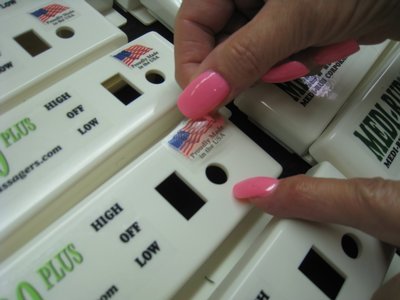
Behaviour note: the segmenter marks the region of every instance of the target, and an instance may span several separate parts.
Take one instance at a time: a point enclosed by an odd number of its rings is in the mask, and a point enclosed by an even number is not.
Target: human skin
[[[326,58],[338,59],[328,47],[352,41],[361,44],[375,44],[387,39],[400,40],[400,0],[334,0],[330,1],[322,0],[184,0],[177,16],[174,35],[176,80],[184,90],[178,101],[178,106],[187,117],[200,117],[217,109],[251,86],[277,67],[282,66],[286,73],[281,79],[295,76],[318,67],[317,53],[328,49]],[[233,193],[239,201],[252,203],[266,212],[277,216],[348,225],[362,230],[389,244],[400,247],[400,182],[378,178],[355,178],[346,180],[313,178],[302,174],[277,180],[272,178],[252,178],[236,184]],[[383,290],[377,292],[375,299],[396,299],[400,276],[396,276]],[[346,48],[343,54],[350,55],[354,49]],[[199,97],[198,92],[206,93],[208,97]]]

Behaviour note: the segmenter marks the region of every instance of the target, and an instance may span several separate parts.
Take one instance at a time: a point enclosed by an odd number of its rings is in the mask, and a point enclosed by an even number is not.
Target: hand
[[[298,175],[279,180],[267,177],[258,177],[245,180],[235,185],[233,191],[235,197],[241,201],[251,203],[270,214],[286,218],[296,218],[327,223],[336,223],[357,228],[387,243],[400,247],[400,182],[378,178],[364,179],[359,178],[351,179],[337,179],[315,178],[304,175]]]
[[[264,4],[264,0],[184,0],[177,16],[175,27],[175,46],[176,78],[181,87],[185,89],[178,101],[178,106],[184,115],[190,118],[200,118],[231,100],[239,93],[253,84],[262,77],[269,82],[287,81],[305,75],[318,64],[326,64],[343,58],[357,51],[359,44],[378,43],[388,38],[400,39],[400,2],[396,0],[365,0],[361,1],[353,0],[344,1],[338,0],[327,1],[323,0],[267,0]]]

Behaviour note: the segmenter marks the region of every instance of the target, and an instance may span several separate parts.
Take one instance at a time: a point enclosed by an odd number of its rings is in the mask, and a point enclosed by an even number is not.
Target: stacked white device
[[[72,1],[68,0],[47,1],[43,0],[35,1],[22,0],[14,1],[0,9],[0,26],[2,30],[0,37],[0,115],[10,109],[80,68],[126,43],[128,39],[123,32],[108,21],[95,9],[83,0]]]
[[[172,45],[154,33],[150,33],[98,60],[57,83],[6,113],[0,121],[2,138],[1,227],[2,258],[0,295],[11,298],[23,295],[60,299],[68,293],[69,298],[87,298],[100,297],[104,291],[118,291],[118,296],[123,300],[135,295],[141,298],[159,299],[173,295],[204,262],[249,211],[249,207],[237,203],[231,194],[232,184],[249,176],[265,174],[278,177],[282,168],[243,133],[222,116],[178,125],[182,120],[175,103],[180,91],[174,80],[173,56]],[[108,178],[124,166],[126,167],[105,183]],[[83,282],[86,289],[77,289]]]
[[[321,224],[303,221],[273,218],[265,229],[249,248],[232,271],[220,285],[210,299],[305,299],[370,299],[383,280],[389,265],[393,257],[393,248],[384,245],[370,236],[358,230],[348,227],[330,224]],[[342,174],[329,163],[323,162],[310,169],[307,174],[314,177],[345,178]]]
[[[182,0],[116,0],[116,3],[126,11],[130,13],[145,25],[149,25],[157,20],[160,22],[171,31],[175,30],[174,29],[175,17],[182,3]]]
[[[228,121],[219,116],[194,122],[183,120],[175,106],[180,90],[174,80],[172,46],[157,34],[151,33],[129,43],[85,67],[81,51],[78,55],[78,63],[68,60],[55,70],[54,78],[35,82],[3,98],[19,100],[4,105],[4,114],[0,120],[0,204],[3,208],[0,213],[0,298],[30,297],[34,299],[93,298],[209,299],[235,299],[264,297],[293,298],[292,292],[300,299],[345,298],[362,298],[370,295],[382,281],[393,253],[391,248],[364,234],[349,228],[275,219],[236,201],[230,194],[234,183],[250,176],[279,176],[282,167]],[[387,45],[381,45],[350,65],[358,75],[348,77],[353,86],[335,90],[343,96],[352,88]],[[86,13],[87,4],[65,0],[53,2],[82,12],[64,20],[46,31],[73,28],[73,37],[77,31],[71,21],[91,15]],[[91,61],[124,43],[126,37],[114,28],[113,41],[102,49],[92,47]],[[330,166],[324,164],[312,171],[309,175],[343,177]],[[329,276],[335,277],[333,292],[312,278]],[[356,259],[346,254],[348,247],[340,244],[345,239],[358,249]],[[38,8],[25,0],[22,16]],[[294,290],[283,289],[283,283],[289,273]],[[340,67],[331,66],[322,75],[340,73]],[[300,266],[310,267],[311,257],[317,265],[305,271]],[[366,66],[358,66],[368,56],[371,60]],[[258,259],[274,272],[266,272]],[[51,74],[53,69],[43,69],[42,74]],[[150,1],[141,0],[139,5],[150,5]],[[14,12],[20,15],[21,7],[15,6]],[[48,48],[33,58],[47,54]],[[335,113],[344,100],[334,106]],[[363,272],[368,261],[369,273]],[[323,265],[325,272],[317,271]],[[32,34],[37,36],[36,26]]]
[[[261,84],[240,95],[235,101],[238,107],[263,130],[269,133],[289,149],[313,164],[317,162],[328,161],[337,168],[347,177],[369,177],[380,176],[384,178],[400,179],[400,168],[398,161],[400,124],[399,120],[400,90],[399,70],[400,66],[400,49],[398,43],[387,43],[375,46],[366,46],[357,54],[346,59],[336,71],[332,83],[326,78],[330,71],[314,78],[316,83],[324,81],[327,89],[324,94],[317,96],[314,85],[306,86],[312,80],[308,77],[291,82],[277,85]],[[335,68],[333,63],[327,70]],[[324,88],[323,84],[318,86],[320,90]]]

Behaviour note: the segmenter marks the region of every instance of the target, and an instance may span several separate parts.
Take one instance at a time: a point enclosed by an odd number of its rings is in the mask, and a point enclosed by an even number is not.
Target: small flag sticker
[[[142,45],[133,45],[121,51],[117,54],[112,57],[114,57],[122,62],[129,67],[137,60],[141,58],[144,55],[154,49],[147,47],[146,47]]]
[[[35,17],[38,18],[42,23],[46,23],[46,22],[60,14],[69,9],[69,7],[58,4],[52,4],[45,6],[36,10],[30,13]]]
[[[190,120],[169,139],[168,144],[186,157],[193,159],[198,157],[203,158],[214,146],[220,142],[225,135],[222,131],[223,129],[224,119],[220,116],[215,118],[208,116],[203,119],[197,120]]]

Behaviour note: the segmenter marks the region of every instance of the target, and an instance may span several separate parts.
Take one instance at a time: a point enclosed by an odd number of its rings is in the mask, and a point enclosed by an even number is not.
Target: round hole
[[[226,173],[224,169],[220,166],[216,165],[211,165],[206,168],[206,175],[209,180],[213,183],[218,184],[222,184],[226,182],[228,178]]]
[[[72,28],[68,27],[61,27],[56,30],[56,32],[57,36],[61,38],[65,39],[72,38],[70,37],[74,36],[74,30]]]
[[[160,72],[154,71],[150,71],[146,73],[146,79],[151,83],[156,84],[160,84],[164,82],[165,81],[165,77]]]
[[[359,251],[359,245],[357,241],[353,236],[349,234],[344,234],[341,240],[341,245],[343,250],[347,256],[354,259],[358,257]]]

